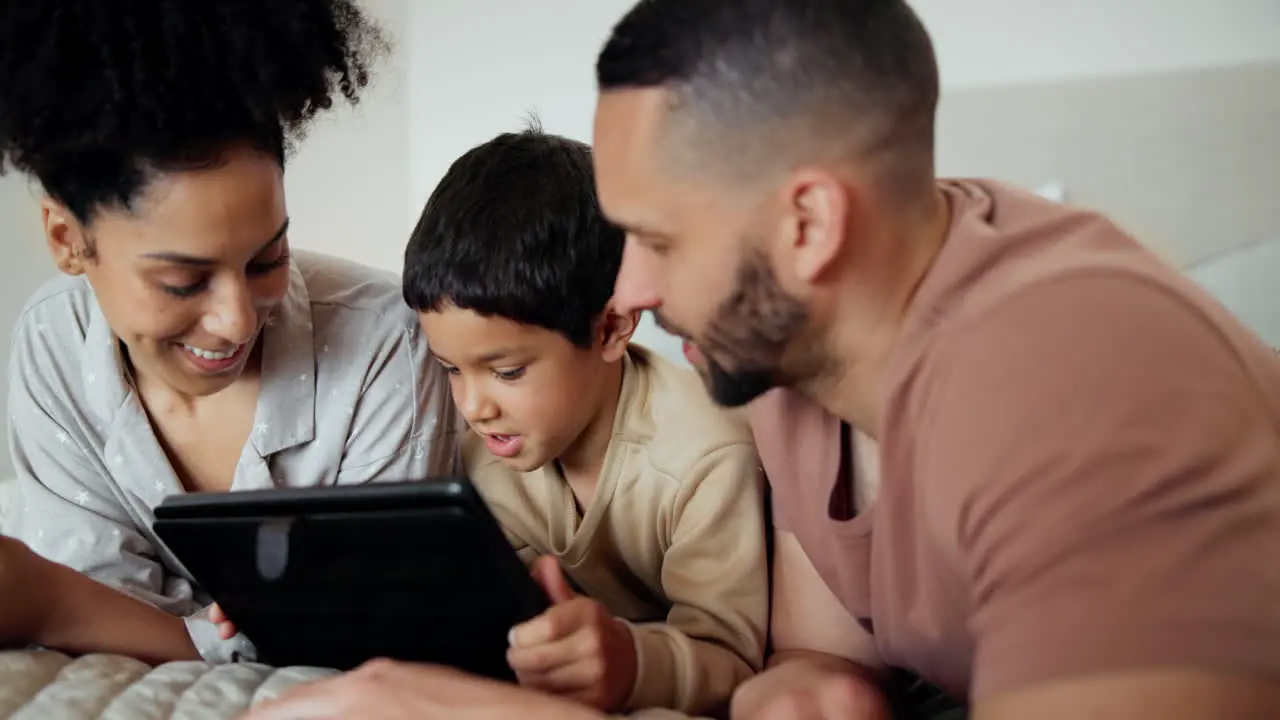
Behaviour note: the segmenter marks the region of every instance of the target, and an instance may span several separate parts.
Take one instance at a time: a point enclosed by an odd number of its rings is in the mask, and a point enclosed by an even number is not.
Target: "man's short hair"
[[[828,157],[838,143],[865,159],[887,153],[922,160],[931,186],[934,127],[940,80],[931,40],[919,18],[903,0],[642,0],[617,24],[597,60],[597,80],[600,91],[662,87],[672,91],[675,109],[690,111],[696,119],[699,146],[719,138],[734,144],[732,151],[719,154],[728,159],[767,155],[775,161],[792,162],[810,158],[786,158],[779,142],[750,143],[751,133],[768,127],[785,134],[785,146]]]

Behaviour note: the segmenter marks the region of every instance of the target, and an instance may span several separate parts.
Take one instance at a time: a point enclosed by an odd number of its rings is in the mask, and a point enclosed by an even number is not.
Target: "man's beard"
[[[725,407],[742,407],[780,384],[777,380],[774,372],[762,369],[752,370],[745,369],[733,372],[727,370],[714,360],[707,358],[705,368],[702,372],[704,381],[710,395],[715,402]]]
[[[800,301],[788,295],[779,284],[764,254],[749,251],[740,266],[734,291],[717,309],[709,323],[703,340],[698,343],[704,361],[700,373],[712,399],[724,407],[744,406],[773,388],[790,384],[782,366],[783,356],[795,335],[801,331],[808,317],[807,311]],[[684,337],[690,337],[664,318],[658,311],[654,314],[658,325],[669,332]]]

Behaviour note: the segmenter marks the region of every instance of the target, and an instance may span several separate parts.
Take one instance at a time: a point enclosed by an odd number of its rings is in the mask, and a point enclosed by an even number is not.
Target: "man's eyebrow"
[[[209,267],[218,265],[217,259],[168,252],[145,253],[144,258],[177,264],[198,267]],[[275,232],[271,238],[256,251],[255,255],[262,253],[280,241],[288,231],[290,221],[287,217],[281,227]]]

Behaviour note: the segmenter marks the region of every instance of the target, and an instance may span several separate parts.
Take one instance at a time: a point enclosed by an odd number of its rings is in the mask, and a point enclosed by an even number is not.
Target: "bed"
[[[0,718],[19,720],[77,720],[95,718],[106,720],[229,720],[241,716],[250,706],[275,697],[292,687],[331,675],[334,671],[316,668],[292,668],[276,669],[256,664],[211,665],[200,662],[173,662],[154,667],[128,657],[98,654],[72,658],[58,652],[35,650],[0,651]]]
[[[335,671],[316,668],[276,668],[255,664],[210,665],[202,662],[172,662],[154,668],[129,657],[110,655],[86,655],[74,659],[58,652],[30,650],[26,651],[0,651],[0,717],[15,720],[230,720],[238,717],[253,705],[274,698],[290,688],[332,675]],[[651,709],[625,716],[635,720],[689,720],[686,716],[669,710]]]

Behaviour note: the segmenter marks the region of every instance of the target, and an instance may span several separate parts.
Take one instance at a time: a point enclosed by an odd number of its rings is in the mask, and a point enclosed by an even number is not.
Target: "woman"
[[[454,471],[456,421],[445,377],[430,358],[394,278],[342,261],[290,250],[282,175],[286,148],[319,112],[342,98],[356,102],[374,53],[383,47],[376,29],[350,0],[154,0],[115,4],[92,0],[0,0],[0,170],[9,164],[40,181],[46,242],[62,277],[48,283],[30,300],[14,331],[10,379],[11,444],[19,480],[6,530],[36,553],[7,540],[0,548],[0,569],[40,590],[0,603],[0,639],[130,653],[154,659],[200,655],[216,662],[252,650],[240,637],[223,642],[204,609],[209,602],[151,530],[154,508],[168,494],[392,481]],[[124,592],[120,595],[88,582],[85,576]]]

